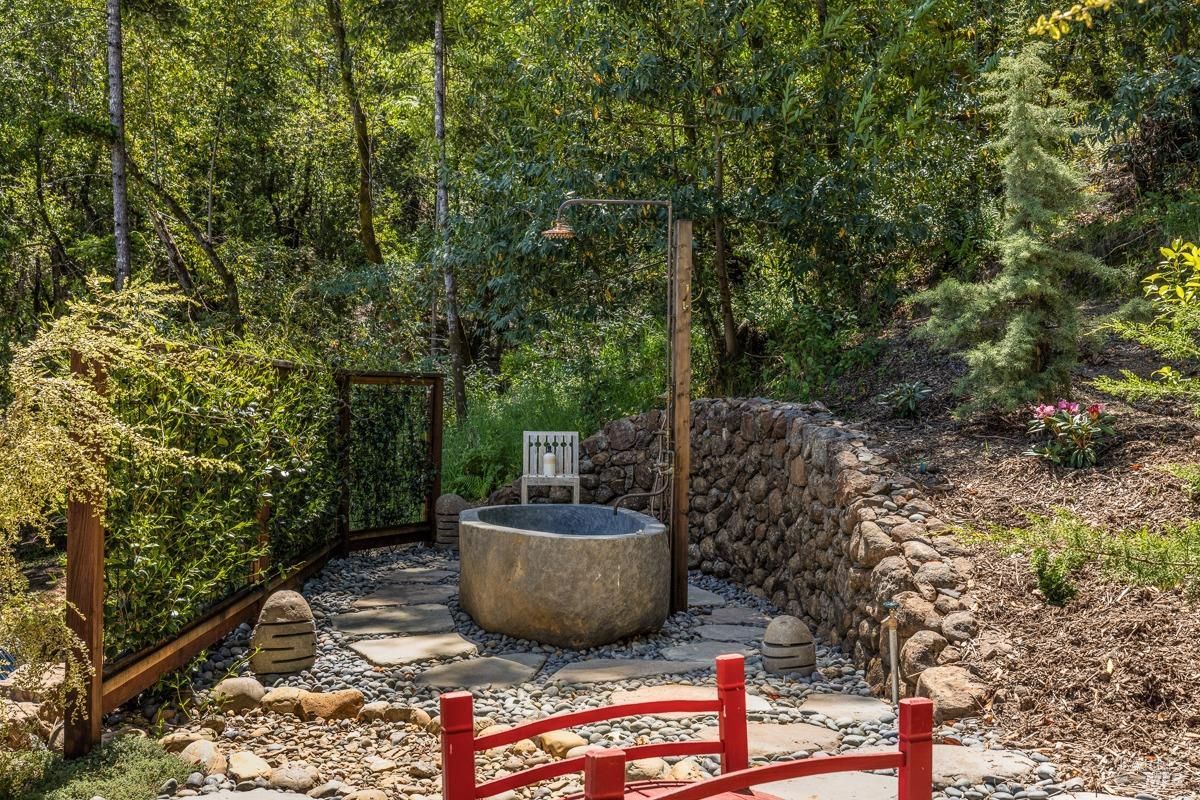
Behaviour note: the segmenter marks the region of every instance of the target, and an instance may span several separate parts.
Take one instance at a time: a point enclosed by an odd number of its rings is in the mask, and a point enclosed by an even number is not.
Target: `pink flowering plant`
[[[1047,459],[1055,464],[1077,469],[1091,467],[1096,464],[1100,445],[1104,439],[1115,435],[1114,417],[1106,412],[1104,403],[1095,403],[1084,408],[1078,403],[1060,399],[1056,404],[1034,405],[1027,432],[1044,437],[1042,444],[1033,446],[1025,453]]]

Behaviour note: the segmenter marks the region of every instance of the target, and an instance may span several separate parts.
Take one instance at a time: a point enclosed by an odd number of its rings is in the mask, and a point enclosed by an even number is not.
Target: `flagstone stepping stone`
[[[712,607],[725,606],[728,601],[721,596],[711,591],[689,585],[688,590],[688,603],[689,607]]]
[[[858,800],[895,800],[897,793],[897,778],[863,772],[852,772],[820,775],[754,786],[754,790],[778,797],[782,800]]]
[[[735,654],[750,655],[752,651],[743,645],[733,643],[713,641],[699,641],[686,643],[665,648],[660,651],[660,657],[668,660],[685,661],[700,660],[706,662],[710,667],[717,656],[727,654]]]
[[[416,678],[415,683],[443,688],[469,688],[483,686],[510,686],[532,680],[547,659],[545,655],[530,653],[514,653],[498,656],[472,659],[434,667],[425,671]]]
[[[353,602],[355,608],[371,608],[375,607],[447,603],[457,592],[457,587],[446,585],[411,585],[397,584],[384,586],[373,593]]]
[[[798,707],[799,712],[820,713],[835,721],[846,718],[856,722],[878,721],[890,715],[890,719],[895,719],[896,713],[890,704],[875,698],[843,694],[812,693]]]
[[[751,625],[765,628],[771,620],[768,616],[754,609],[738,606],[713,607],[704,622],[716,624]]]
[[[337,615],[333,618],[333,625],[339,630],[351,635],[402,634],[421,634],[447,632],[453,630],[454,622],[447,606],[434,604],[418,604],[420,605],[388,606]]]
[[[716,700],[716,686],[702,686],[679,684],[664,684],[653,686],[647,686],[632,690],[618,690],[609,697],[609,703],[614,704],[649,702],[668,700]],[[773,706],[765,699],[756,695],[746,694],[746,710],[751,713],[760,713],[769,712]],[[649,716],[664,719],[676,719],[703,716],[706,712],[661,712]]]
[[[756,642],[762,639],[764,629],[751,626],[727,624],[712,624],[698,626],[694,631],[703,638],[723,642]]]
[[[568,683],[589,683],[612,682],[666,674],[680,674],[703,669],[712,669],[712,663],[704,661],[620,659],[594,659],[572,663],[558,670],[550,679],[555,682]]]
[[[821,751],[831,752],[837,750],[840,739],[840,734],[825,727],[806,723],[776,724],[771,723],[749,722],[748,727],[749,755],[754,756],[766,756],[782,754],[789,754],[802,750],[810,752]],[[714,740],[719,739],[719,726],[709,726],[702,729],[697,736],[701,739]]]
[[[1004,780],[1023,778],[1034,771],[1036,764],[1029,758],[1018,752],[1000,749],[987,749],[961,746],[934,744],[933,749],[933,778],[935,787],[950,786],[964,777],[974,784],[982,783],[985,776],[992,775]]]
[[[444,580],[457,576],[459,572],[450,570],[424,567],[415,567],[394,570],[381,579],[386,582],[424,584],[438,583]]]
[[[395,637],[381,639],[361,640],[350,643],[349,647],[373,664],[379,666],[394,666],[434,659],[470,655],[477,653],[477,646],[457,633],[436,634]]]

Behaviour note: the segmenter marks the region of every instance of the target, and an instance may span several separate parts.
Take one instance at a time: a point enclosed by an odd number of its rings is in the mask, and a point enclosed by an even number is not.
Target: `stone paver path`
[[[440,603],[446,603],[457,594],[454,587],[445,585],[411,585],[400,582],[382,588],[356,601],[353,605],[357,608],[369,608],[387,606]]]
[[[653,676],[682,674],[700,670],[712,670],[712,664],[707,661],[695,661],[619,659],[595,659],[569,664],[556,672],[551,676],[552,681],[570,684],[616,682]]]
[[[695,641],[663,648],[660,652],[661,657],[668,660],[689,661],[703,661],[711,667],[716,657],[723,654],[738,653],[748,656],[753,654],[754,650],[741,644],[712,641]]]
[[[379,666],[394,666],[440,658],[451,658],[456,656],[473,655],[477,649],[475,644],[456,633],[445,633],[376,639],[359,640],[352,643],[349,647],[372,664]]]
[[[406,635],[448,632],[454,630],[454,621],[448,606],[436,604],[419,604],[415,605],[386,606],[333,616],[333,626],[349,635],[360,636],[402,633]]]
[[[694,631],[703,638],[723,642],[736,642],[757,643],[762,640],[764,629],[760,627],[730,624],[709,624],[697,626]]]
[[[269,683],[320,692],[358,689],[374,715],[368,720],[316,724],[261,710],[229,718],[215,743],[225,755],[249,749],[276,767],[296,763],[313,765],[323,781],[336,781],[349,790],[378,790],[388,800],[435,800],[441,790],[436,720],[440,692],[470,688],[477,718],[503,725],[607,704],[669,698],[705,699],[715,697],[714,657],[730,652],[746,654],[750,746],[753,763],[897,747],[896,715],[890,705],[870,695],[863,672],[842,653],[817,641],[817,670],[811,676],[767,675],[757,652],[765,626],[775,612],[766,602],[716,578],[692,576],[688,610],[671,616],[660,631],[581,652],[544,645],[480,630],[457,604],[457,563],[448,552],[417,546],[361,553],[332,563],[303,589],[318,619],[317,661],[313,669]],[[939,786],[953,787],[936,800],[973,800],[997,793],[997,786],[1028,788],[1038,800],[1036,788],[1050,785],[1039,764],[1021,754],[985,749],[989,741],[971,722],[961,722],[943,730],[969,747],[937,745],[934,762]],[[625,718],[577,727],[573,746],[626,747],[642,743],[716,738],[715,716],[676,713]],[[895,796],[895,778],[867,773],[781,781],[763,790],[789,800],[868,800]],[[529,742],[478,754],[480,781],[545,762],[555,757]],[[582,790],[580,775],[570,775],[519,793],[511,800],[551,800]],[[662,765],[694,777],[719,773],[715,756],[668,760]],[[203,672],[218,676],[233,663],[245,644],[233,638],[217,648]],[[229,800],[289,800],[285,795],[238,792]]]
[[[416,683],[441,688],[469,688],[485,686],[511,686],[532,680],[547,659],[545,655],[533,653],[513,653],[496,656],[460,661],[427,669],[416,678]]]
[[[717,697],[713,687],[681,684],[663,684],[655,686],[647,686],[632,690],[620,690],[613,692],[609,699],[609,703],[616,704],[650,702],[668,700],[713,700]],[[761,714],[773,710],[768,700],[753,694],[747,694],[746,700],[747,712],[751,714]],[[662,719],[682,719],[705,715],[685,712],[663,712],[651,716]]]
[[[802,750],[806,755],[818,751],[836,751],[841,737],[838,732],[822,726],[804,723],[780,724],[776,723],[750,722],[748,726],[749,751],[751,756],[790,756]],[[719,727],[710,726],[700,730],[700,738],[714,740],[719,738]]]
[[[890,704],[879,699],[854,695],[814,693],[808,696],[799,706],[800,712],[822,714],[838,723],[845,719],[854,722],[874,721],[879,722],[893,722],[896,718],[896,713]]]
[[[897,796],[897,780],[892,777],[868,773],[859,772],[821,775],[766,784],[754,788],[759,791],[787,800],[894,800]]]

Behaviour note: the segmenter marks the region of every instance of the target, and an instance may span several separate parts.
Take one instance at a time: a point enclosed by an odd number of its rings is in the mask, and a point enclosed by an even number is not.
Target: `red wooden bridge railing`
[[[719,740],[674,742],[636,746],[620,751],[622,760],[677,755],[720,755],[723,773],[735,774],[748,768],[748,751],[744,667],[742,655],[723,655],[716,658],[717,690],[714,700],[672,700],[622,704],[554,715],[482,737],[475,737],[472,697],[469,692],[446,693],[440,696],[444,800],[477,800],[541,781],[584,770],[589,762],[582,756],[552,762],[480,784],[475,782],[475,753],[508,744],[543,733],[616,718],[671,712],[716,713],[719,721]]]

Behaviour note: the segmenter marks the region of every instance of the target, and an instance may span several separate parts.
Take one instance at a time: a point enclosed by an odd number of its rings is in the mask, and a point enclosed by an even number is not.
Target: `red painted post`
[[[932,733],[934,704],[929,698],[907,698],[900,701],[899,738],[899,748],[904,757],[904,763],[899,770],[898,800],[932,800]]]
[[[459,691],[440,695],[443,780],[443,800],[475,800],[475,775],[474,722],[472,697],[469,692]]]
[[[584,800],[624,800],[625,752],[619,749],[609,749],[607,750],[590,752],[585,755],[584,786]]]
[[[721,763],[722,772],[727,773],[749,768],[744,669],[744,656],[737,654],[717,656],[716,663],[718,699],[721,705],[719,713],[719,733],[723,748]]]

